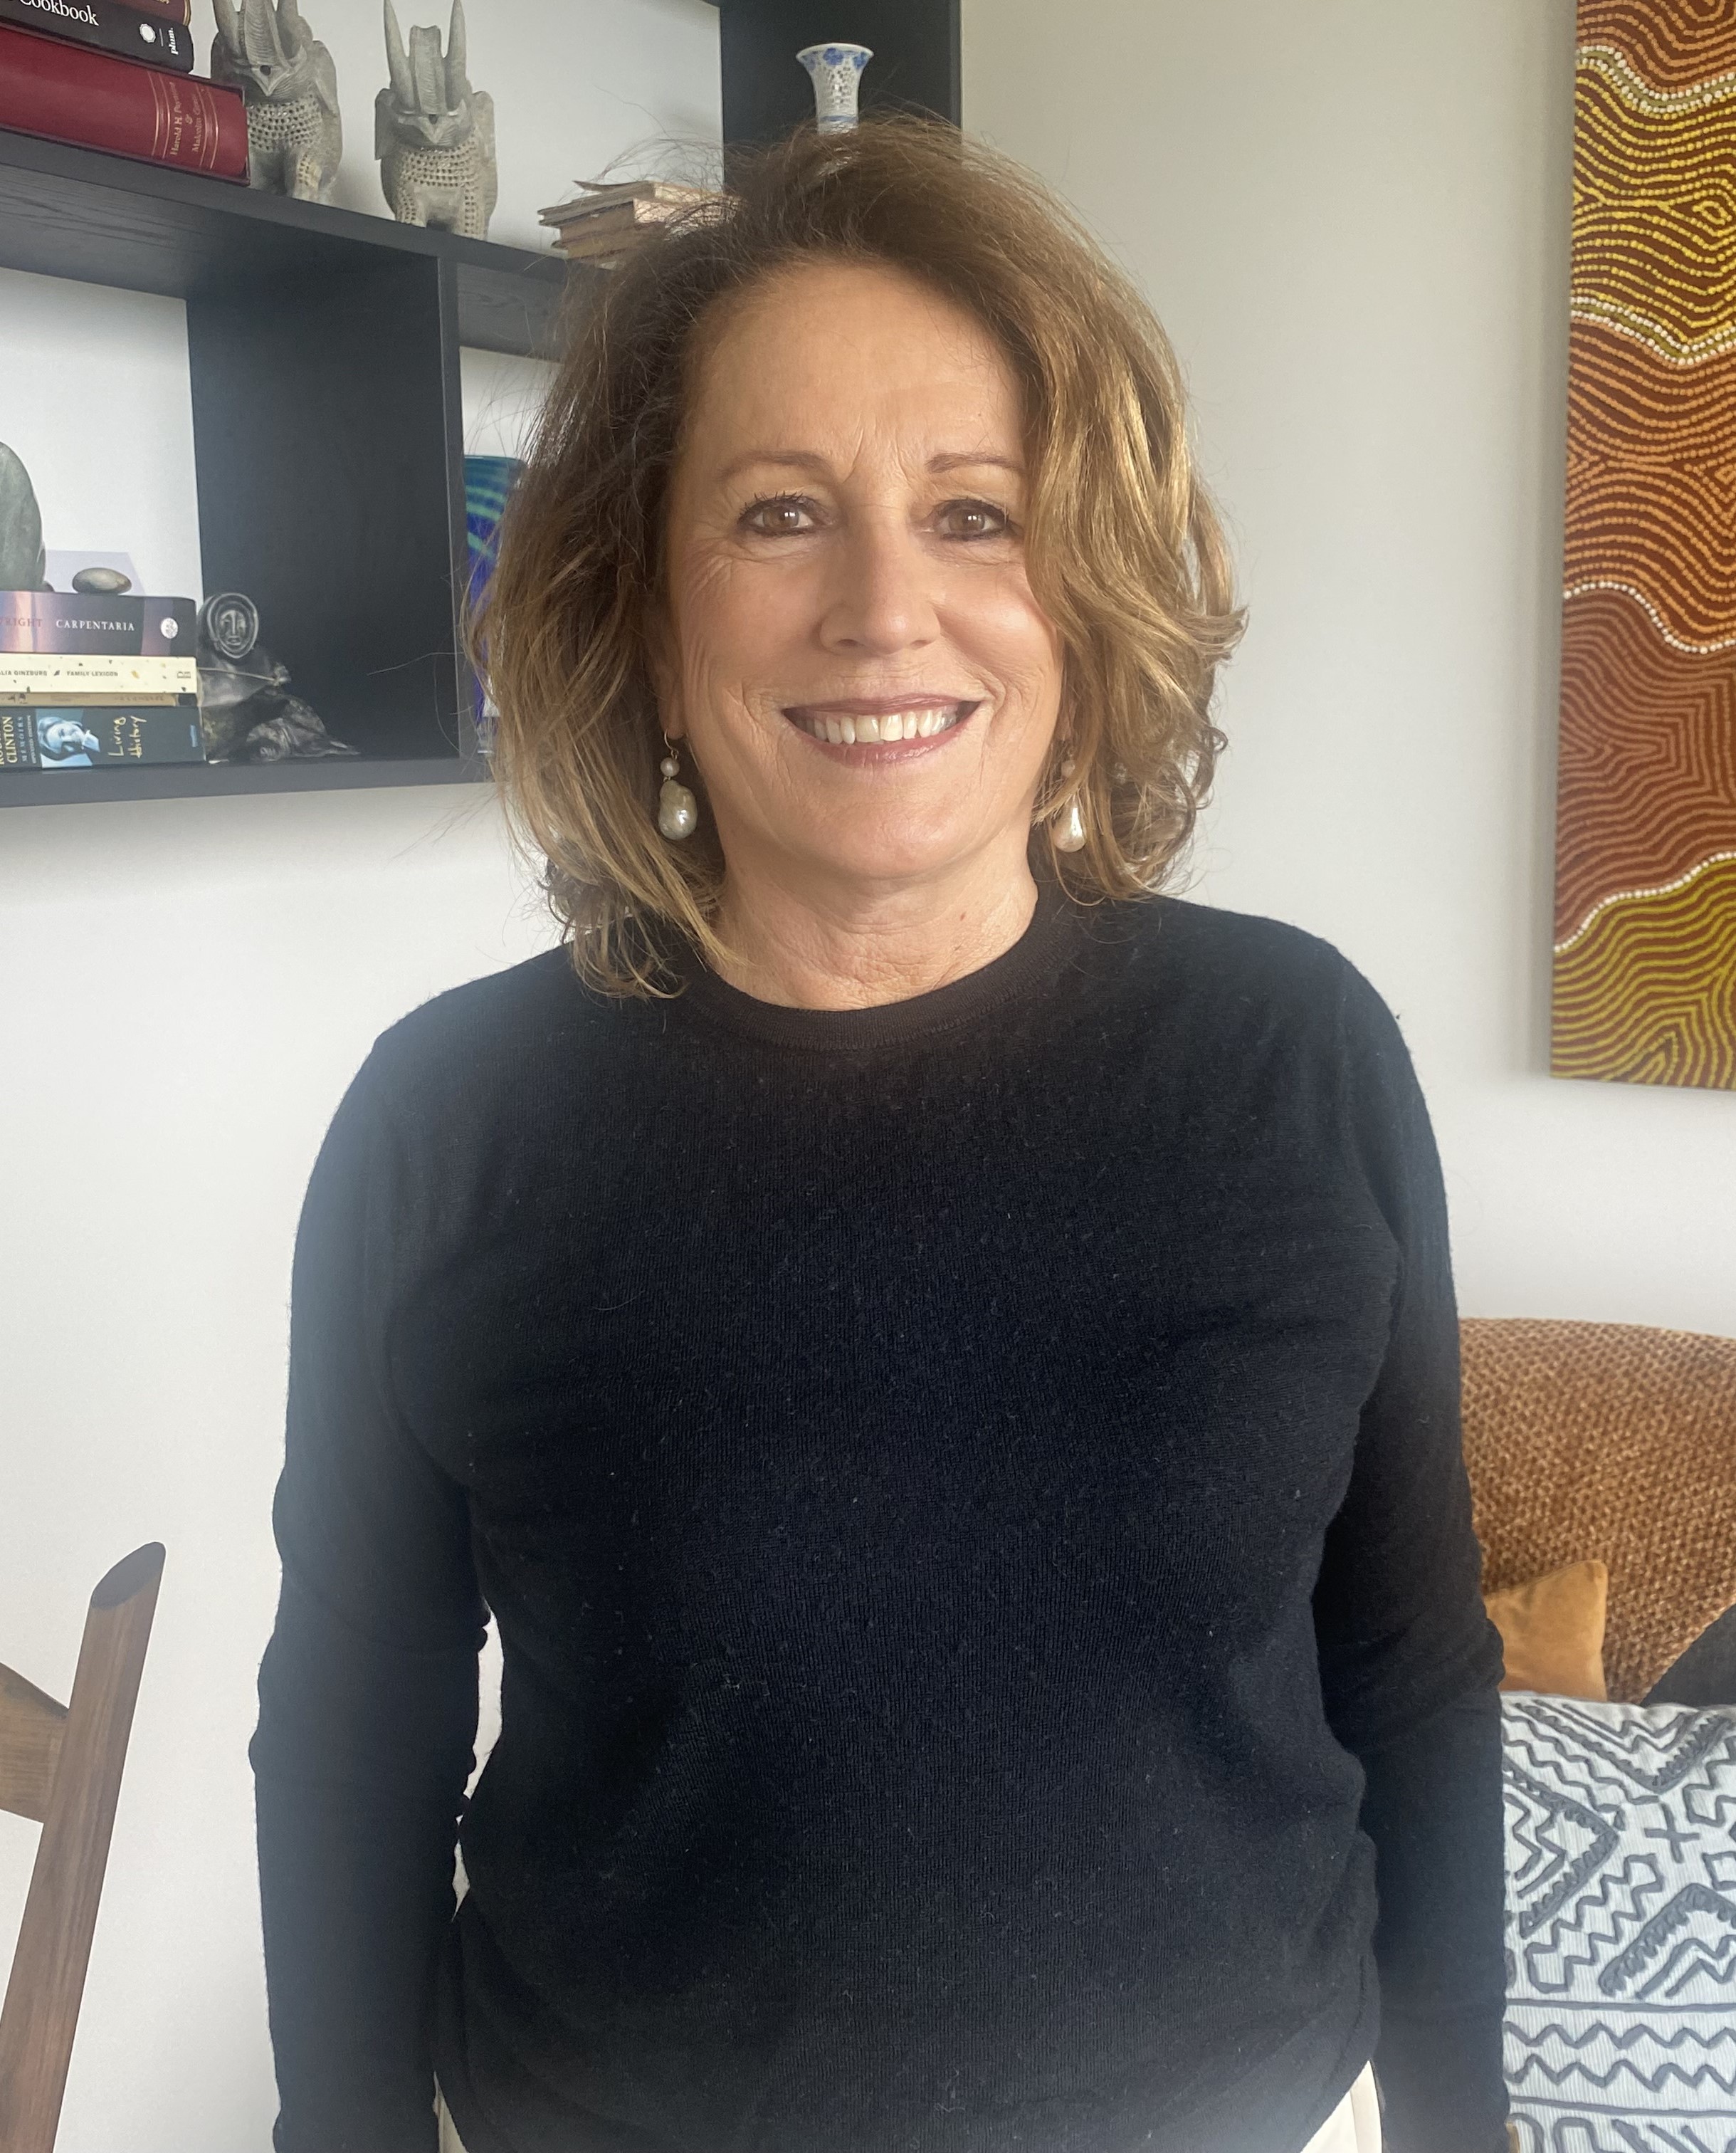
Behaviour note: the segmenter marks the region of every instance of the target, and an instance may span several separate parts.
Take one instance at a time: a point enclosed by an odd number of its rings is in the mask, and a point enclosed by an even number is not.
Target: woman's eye
[[[1011,527],[1005,511],[982,501],[962,501],[947,503],[940,512],[937,520],[947,535],[962,539],[977,539],[1004,536]]]
[[[754,502],[743,514],[742,525],[755,535],[773,536],[796,535],[808,529],[809,504],[795,497],[780,497]]]

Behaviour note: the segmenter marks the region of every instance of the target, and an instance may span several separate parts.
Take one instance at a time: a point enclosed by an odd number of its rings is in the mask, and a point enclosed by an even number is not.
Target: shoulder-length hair
[[[662,737],[647,654],[647,624],[662,598],[664,509],[696,357],[732,300],[806,260],[858,262],[907,272],[976,318],[997,338],[1023,389],[1028,480],[1026,572],[1063,646],[1063,720],[1033,827],[1052,832],[1069,798],[1079,793],[1088,838],[1082,850],[1049,849],[1056,876],[1078,899],[1134,898],[1162,888],[1190,836],[1224,739],[1208,716],[1216,669],[1241,631],[1221,529],[1189,453],[1183,389],[1171,346],[1136,288],[1040,181],[1012,160],[937,120],[869,115],[855,129],[822,136],[811,123],[739,162],[720,201],[682,215],[617,270],[575,326],[501,525],[497,568],[469,631],[498,710],[494,761],[515,837],[536,858],[581,978],[611,995],[664,994],[656,929],[673,927],[713,965],[730,954],[715,927],[724,865],[710,816],[681,844],[665,842],[655,826]]]

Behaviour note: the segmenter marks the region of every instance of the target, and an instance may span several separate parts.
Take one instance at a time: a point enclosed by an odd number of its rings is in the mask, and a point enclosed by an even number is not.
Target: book
[[[198,693],[196,659],[190,649],[185,656],[0,651],[0,702],[16,705],[38,701],[72,704],[84,699],[154,697]]]
[[[569,257],[611,266],[673,216],[705,206],[719,214],[728,197],[713,191],[660,180],[642,180],[619,183],[577,181],[581,196],[539,211],[539,221],[555,229],[554,246]]]
[[[618,233],[592,232],[586,229],[569,229],[556,243],[556,249],[570,260],[593,262],[605,267],[616,266],[632,251],[643,245],[647,237],[662,228],[658,225],[635,226]]]
[[[0,592],[0,659],[13,654],[54,654],[119,656],[195,654],[197,604],[191,598],[89,595],[50,591]]]
[[[0,0],[0,19],[160,68],[190,74],[195,64],[192,33],[188,26],[119,0]]]
[[[0,126],[161,164],[200,171],[245,185],[249,167],[246,106],[239,92],[195,76],[184,77],[130,62],[56,38],[0,22]]]
[[[188,700],[168,707],[129,706],[0,708],[0,769],[33,768],[48,771],[140,763],[202,763],[205,760],[197,710]]]
[[[130,706],[173,707],[196,699],[178,692],[127,693],[77,687],[58,690],[38,690],[20,695],[0,692],[0,710],[35,706],[66,708]]]
[[[129,3],[143,12],[183,26],[190,25],[191,22],[191,0],[129,0]]]
[[[667,216],[693,204],[718,199],[715,191],[655,178],[644,178],[617,182],[575,181],[581,194],[571,201],[538,211],[541,221],[557,222],[625,206],[638,206],[640,215]]]

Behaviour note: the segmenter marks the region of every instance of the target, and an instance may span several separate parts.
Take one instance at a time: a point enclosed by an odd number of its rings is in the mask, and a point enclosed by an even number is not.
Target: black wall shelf
[[[199,523],[205,588],[244,590],[260,604],[263,639],[288,664],[295,686],[359,756],[319,762],[0,773],[0,806],[447,781],[485,776],[470,723],[474,685],[458,637],[454,598],[467,578],[459,346],[552,358],[566,307],[581,307],[602,272],[548,256],[261,193],[216,180],[0,130],[0,266],[178,298],[186,308]]]
[[[260,604],[262,641],[285,659],[294,685],[358,757],[266,765],[165,765],[84,771],[0,772],[0,807],[463,781],[486,776],[471,723],[475,688],[457,634],[454,597],[467,581],[459,347],[551,359],[607,272],[541,253],[398,224],[389,217],[288,200],[210,177],[0,130],[0,267],[180,299],[186,309],[200,540],[206,591],[242,590]],[[959,120],[960,0],[721,0],[720,51],[724,146],[764,140],[813,114],[812,86],[793,55],[803,44],[847,35],[875,48],[862,89],[864,109],[901,104]],[[125,365],[116,360],[117,400],[125,395]]]
[[[961,0],[719,0],[723,131],[726,147],[775,140],[815,111],[811,82],[793,56],[805,46],[843,38],[868,46],[875,55],[860,80],[860,109],[915,109],[959,125],[961,115]]]
[[[413,786],[474,781],[486,775],[485,770],[454,755],[435,757],[292,759],[267,764],[147,765],[48,772],[34,771],[0,771],[0,807],[179,797],[203,797]]]

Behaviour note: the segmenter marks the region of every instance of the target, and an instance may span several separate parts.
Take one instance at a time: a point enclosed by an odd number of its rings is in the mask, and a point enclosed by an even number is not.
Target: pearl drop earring
[[[1069,803],[1066,813],[1058,826],[1052,833],[1052,842],[1058,850],[1072,853],[1082,848],[1085,845],[1087,835],[1079,794],[1075,793]],[[1061,764],[1061,776],[1070,779],[1075,770],[1074,760],[1069,756]]]
[[[696,797],[689,788],[676,781],[680,766],[673,745],[665,733],[663,736],[668,752],[659,766],[664,781],[658,794],[657,827],[662,835],[671,841],[681,841],[691,836],[697,827],[698,815]]]

